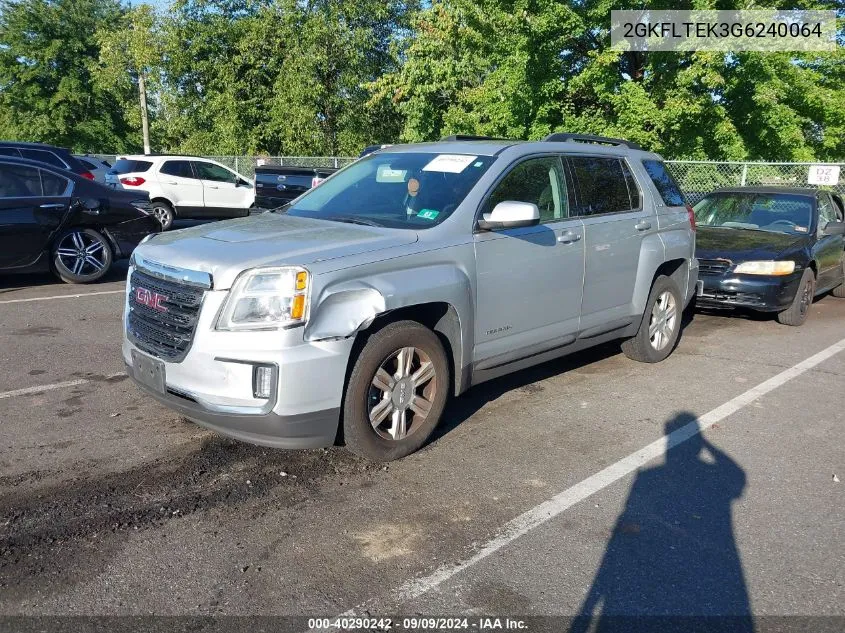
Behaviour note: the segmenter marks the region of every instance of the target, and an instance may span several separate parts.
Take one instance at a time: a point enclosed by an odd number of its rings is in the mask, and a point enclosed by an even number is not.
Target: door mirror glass
[[[523,227],[537,225],[540,220],[539,208],[536,204],[516,201],[504,201],[498,203],[490,213],[483,214],[482,219],[478,221],[479,228],[486,230],[492,230]]]
[[[823,229],[823,233],[827,236],[840,235],[845,235],[845,222],[835,221],[831,221],[826,224]]]

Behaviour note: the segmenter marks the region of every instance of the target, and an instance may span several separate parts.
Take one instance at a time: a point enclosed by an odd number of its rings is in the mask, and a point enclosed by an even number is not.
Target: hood
[[[782,253],[793,250],[808,240],[808,236],[794,235],[782,233],[759,231],[743,229],[715,228],[698,225],[696,236],[696,258],[701,259],[727,259],[737,263],[745,261],[777,259]]]
[[[142,257],[162,264],[206,272],[212,275],[215,289],[228,289],[241,271],[260,266],[295,265],[307,266],[314,263],[415,243],[418,238],[416,232],[404,230],[364,226],[271,213],[265,213],[260,215],[203,225],[160,234],[150,241],[138,247],[137,251]]]

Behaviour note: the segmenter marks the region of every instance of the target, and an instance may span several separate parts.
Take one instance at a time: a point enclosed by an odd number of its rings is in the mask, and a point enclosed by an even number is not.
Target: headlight
[[[240,275],[230,291],[216,324],[216,330],[267,330],[278,329],[302,323],[306,320],[307,298],[309,287],[309,274],[305,269],[298,267],[278,267],[274,268],[260,268],[247,271]]]
[[[737,266],[734,272],[738,274],[765,275],[774,276],[787,275],[793,273],[795,269],[795,261],[749,261],[741,263]]]

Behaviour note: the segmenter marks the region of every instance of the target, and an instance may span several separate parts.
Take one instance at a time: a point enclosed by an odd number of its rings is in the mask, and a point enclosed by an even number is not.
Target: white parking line
[[[752,388],[673,432],[657,440],[560,493],[543,503],[527,511],[504,525],[499,534],[482,546],[473,556],[457,564],[443,565],[427,576],[407,582],[389,594],[355,607],[339,617],[345,617],[357,614],[364,609],[372,609],[386,598],[389,602],[388,608],[396,607],[397,603],[414,599],[436,588],[456,575],[478,563],[532,530],[554,518],[573,506],[635,471],[649,461],[665,454],[667,450],[690,439],[705,429],[733,414],[754,401],[820,364],[845,349],[845,338],[818,353]]]
[[[100,291],[85,293],[65,295],[60,295],[41,297],[5,300],[0,301],[0,304],[9,304],[30,302],[45,301],[60,299],[80,298],[83,297],[116,294],[121,294],[125,293],[125,289],[119,289],[121,290]]]
[[[86,379],[77,379],[79,380],[68,381],[44,385],[25,388],[4,392],[0,392],[0,399],[10,398],[12,397],[36,393],[75,386],[90,382]]]
[[[37,394],[48,391],[76,386],[93,382],[89,379],[81,378],[80,379],[24,388],[4,392],[0,392],[0,399],[5,399],[24,395]],[[121,376],[126,375],[122,372],[110,374],[104,376],[105,380],[109,380]]]

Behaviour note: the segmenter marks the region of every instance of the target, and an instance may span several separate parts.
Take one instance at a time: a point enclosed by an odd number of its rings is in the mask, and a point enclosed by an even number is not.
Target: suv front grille
[[[184,359],[191,345],[199,316],[200,308],[204,294],[204,289],[151,276],[137,270],[131,274],[129,296],[129,310],[127,328],[128,337],[139,349],[161,359],[172,362],[179,362]]]
[[[710,275],[721,275],[728,271],[731,265],[730,260],[716,259],[699,259],[699,274]]]

